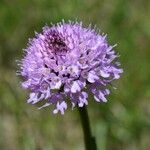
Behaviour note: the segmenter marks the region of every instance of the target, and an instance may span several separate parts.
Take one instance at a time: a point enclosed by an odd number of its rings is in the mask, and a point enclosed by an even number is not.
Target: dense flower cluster
[[[40,101],[46,102],[41,108],[48,106],[52,104],[55,105],[55,110],[54,108],[53,113],[59,113],[64,114],[64,112],[67,108],[67,103],[66,101],[68,98],[74,108],[75,106],[82,107],[88,104],[88,93],[94,95],[94,99],[98,102],[107,102],[106,96],[110,93],[108,86],[112,81],[119,78],[122,71],[119,67],[120,63],[115,60],[118,56],[113,49],[115,47],[109,45],[105,35],[101,35],[94,30],[89,27],[88,28],[84,28],[81,23],[76,23],[70,22],[68,23],[62,22],[51,27],[47,26],[44,27],[42,33],[36,34],[35,38],[30,40],[28,46],[25,50],[25,56],[21,62],[21,76],[23,76],[24,80],[22,87],[31,91],[28,102],[34,104]]]

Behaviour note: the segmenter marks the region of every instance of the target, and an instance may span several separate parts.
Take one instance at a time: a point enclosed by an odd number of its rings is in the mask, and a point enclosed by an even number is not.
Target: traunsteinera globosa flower
[[[88,94],[93,94],[94,98],[97,102],[107,102],[106,96],[111,92],[108,88],[112,81],[118,79],[123,71],[119,67],[120,63],[115,60],[118,56],[113,49],[115,47],[108,44],[106,37],[103,33],[102,35],[98,32],[90,27],[86,28],[82,26],[82,23],[72,22],[67,23],[61,22],[56,25],[52,25],[52,27],[46,26],[43,29],[42,33],[36,33],[35,38],[29,40],[29,44],[25,50],[25,55],[21,62],[21,69],[20,73],[24,80],[22,87],[31,91],[29,98],[26,102],[34,104],[40,101],[46,102],[40,108],[52,105],[56,106],[52,113],[59,113],[64,114],[64,112],[67,108],[67,100],[72,104],[72,108],[76,107],[82,107],[88,104]]]

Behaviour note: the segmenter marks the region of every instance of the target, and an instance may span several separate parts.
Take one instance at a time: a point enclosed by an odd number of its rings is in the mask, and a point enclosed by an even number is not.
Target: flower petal
[[[50,88],[53,89],[59,89],[60,88],[62,83],[60,78],[58,77],[54,77],[51,83]]]
[[[67,103],[64,101],[60,103],[58,102],[57,101],[56,109],[53,110],[54,115],[55,114],[59,112],[59,110],[62,115],[63,115],[65,110],[67,109]]]
[[[79,101],[78,105],[79,107],[83,107],[85,105],[83,104],[88,105],[88,101],[87,100],[88,94],[86,92],[82,92],[79,96]]]
[[[94,71],[90,71],[88,75],[87,79],[90,83],[94,83],[95,81],[99,79],[99,78]]]
[[[79,81],[74,81],[71,87],[71,92],[74,93],[81,91],[81,88],[78,82]]]

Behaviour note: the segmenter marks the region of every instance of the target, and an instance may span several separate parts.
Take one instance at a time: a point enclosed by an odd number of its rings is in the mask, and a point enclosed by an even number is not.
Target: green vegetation
[[[68,109],[64,116],[58,115],[53,115],[50,107],[42,110],[37,110],[37,107],[26,103],[27,95],[27,91],[22,90],[20,86],[21,79],[15,75],[18,68],[16,60],[21,59],[23,53],[22,49],[25,48],[29,37],[34,37],[34,31],[40,32],[42,27],[46,24],[55,23],[62,19],[69,20],[77,20],[82,21],[85,26],[91,23],[101,29],[103,32],[108,34],[109,41],[112,45],[118,43],[116,49],[121,56],[120,59],[124,72],[121,79],[114,83],[118,90],[113,90],[112,94],[108,98],[108,103],[96,103],[90,98],[90,103],[88,107],[93,132],[96,136],[99,150],[149,150],[150,146],[150,40],[150,1],[146,0],[99,0],[64,0],[60,1],[52,0],[1,0],[0,3],[0,150],[84,150],[83,136],[77,109],[73,111]]]

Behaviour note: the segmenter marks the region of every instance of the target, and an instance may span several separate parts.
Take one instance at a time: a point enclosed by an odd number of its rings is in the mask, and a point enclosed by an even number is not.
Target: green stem
[[[85,150],[97,150],[95,137],[93,136],[92,135],[90,125],[88,114],[86,106],[85,106],[81,108],[79,107],[78,109],[80,116],[82,127],[84,136]]]

